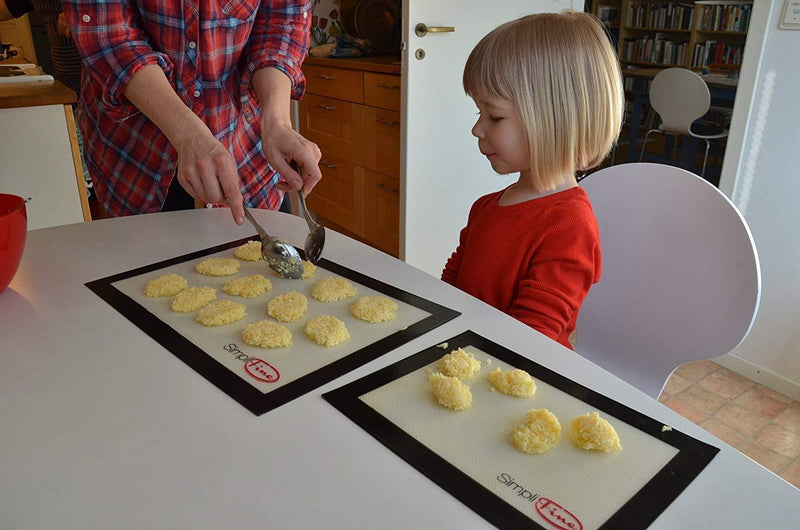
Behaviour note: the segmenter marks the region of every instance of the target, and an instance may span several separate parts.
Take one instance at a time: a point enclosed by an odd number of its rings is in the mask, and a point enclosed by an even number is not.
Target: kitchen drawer
[[[401,99],[401,80],[399,76],[392,75],[371,73],[368,72],[364,74],[364,104],[395,111],[400,111]]]
[[[308,139],[318,145],[323,152],[353,160],[356,143],[361,141],[364,107],[347,101],[312,95],[306,95],[300,103],[301,133]]]
[[[350,101],[363,104],[364,94],[363,72],[357,71],[311,65],[304,65],[303,69],[306,79],[306,93],[326,96]]]
[[[398,179],[400,170],[400,113],[373,107],[364,107],[363,115],[364,131],[361,147],[356,150],[355,155],[356,163],[376,172]]]
[[[391,178],[363,168],[365,183],[365,237],[372,245],[398,258],[399,250],[399,183],[397,179]]]
[[[309,208],[321,216],[332,220],[343,228],[359,236],[364,236],[364,175],[362,171],[357,171],[352,161],[323,152],[319,166],[323,176],[321,180],[307,197],[307,201]]]

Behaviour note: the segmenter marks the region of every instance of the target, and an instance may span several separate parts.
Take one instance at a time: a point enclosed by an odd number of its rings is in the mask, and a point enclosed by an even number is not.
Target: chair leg
[[[700,176],[704,178],[704,173],[706,169],[707,161],[708,156],[710,147],[710,143],[708,139],[704,139],[706,143],[706,148],[705,153],[704,160]]]
[[[640,153],[639,162],[642,162],[643,157],[645,150],[647,141],[650,133],[653,132],[653,128],[646,133],[643,143],[643,147]]]

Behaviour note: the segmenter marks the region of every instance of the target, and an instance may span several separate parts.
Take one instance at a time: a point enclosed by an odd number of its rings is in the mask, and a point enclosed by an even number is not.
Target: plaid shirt
[[[251,84],[254,70],[272,66],[285,73],[292,81],[292,97],[298,100],[304,91],[305,81],[300,68],[309,46],[310,0],[182,0],[133,0],[129,1],[65,0],[64,7],[74,38],[85,64],[77,118],[84,137],[86,160],[98,199],[108,212],[117,216],[161,211],[170,184],[176,173],[177,153],[163,133],[123,95],[133,75],[146,65],[157,65],[163,69],[172,87],[185,104],[199,116],[218,140],[230,150],[237,165],[246,206],[277,209],[284,194],[274,187],[280,178],[268,164],[262,152],[260,127],[261,107]]]

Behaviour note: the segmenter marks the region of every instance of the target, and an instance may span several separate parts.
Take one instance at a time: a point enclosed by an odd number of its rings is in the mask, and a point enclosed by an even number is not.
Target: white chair
[[[580,311],[577,323],[577,352],[653,397],[657,397],[674,369],[689,361],[714,358],[729,352],[741,343],[750,331],[759,304],[761,280],[758,256],[748,225],[736,207],[715,187],[695,174],[673,166],[649,163],[633,163],[608,167],[594,173],[581,182],[591,201],[599,224],[603,262],[600,282],[592,287]]]
[[[650,129],[645,136],[639,160],[642,161],[649,136],[652,132],[675,135],[682,135],[704,140],[706,147],[701,176],[704,176],[710,147],[710,140],[722,138],[728,136],[728,130],[714,126],[694,124],[695,120],[705,115],[709,110],[711,101],[709,89],[704,80],[697,73],[681,68],[669,68],[660,72],[653,78],[649,93],[650,104],[660,117],[662,123],[655,129]]]

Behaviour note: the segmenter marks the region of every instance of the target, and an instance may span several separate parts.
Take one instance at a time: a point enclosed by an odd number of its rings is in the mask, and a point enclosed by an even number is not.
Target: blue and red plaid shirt
[[[164,134],[123,95],[133,75],[146,65],[157,65],[163,69],[172,87],[187,106],[199,116],[219,141],[228,148],[236,162],[246,206],[277,209],[284,193],[274,187],[280,178],[268,164],[262,152],[260,127],[261,107],[251,84],[254,70],[272,66],[286,74],[292,82],[292,97],[299,100],[305,88],[305,81],[300,68],[309,47],[310,0],[205,0],[162,1],[152,0],[113,1],[65,0],[64,7],[75,42],[84,60],[81,95],[77,116],[84,138],[86,160],[98,199],[108,212],[117,216],[160,211],[177,168],[177,153]]]

